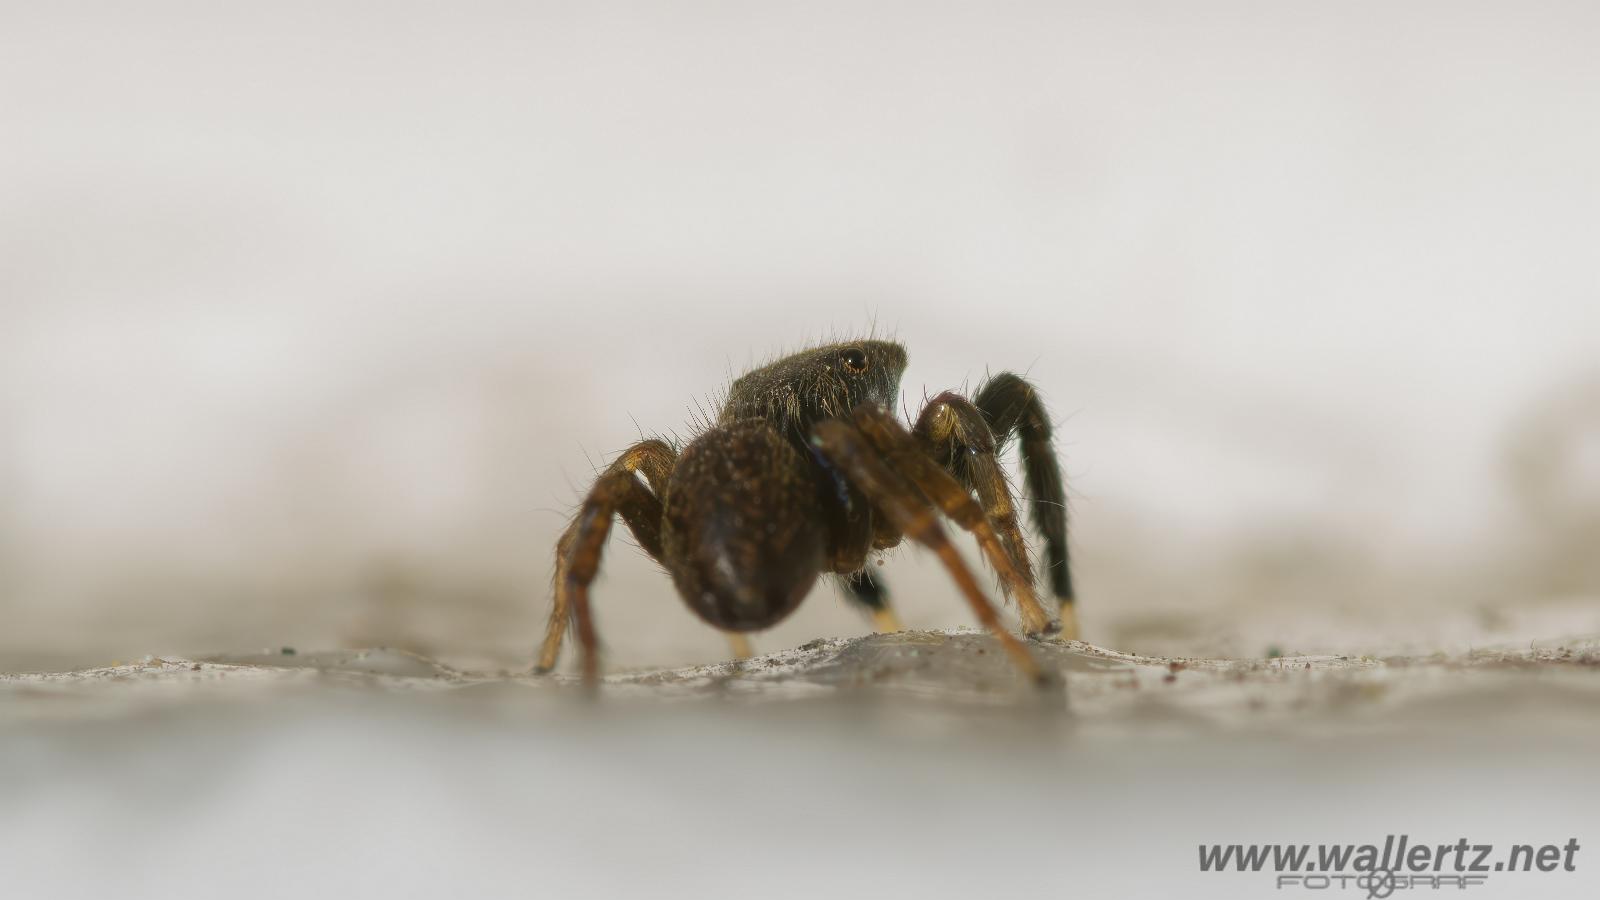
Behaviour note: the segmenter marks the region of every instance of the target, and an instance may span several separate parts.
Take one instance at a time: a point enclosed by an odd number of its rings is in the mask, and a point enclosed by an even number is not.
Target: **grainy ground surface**
[[[1584,846],[1573,872],[1494,874],[1471,897],[1591,897],[1600,879],[1587,857],[1600,785],[1591,762],[1600,743],[1600,638],[1577,636],[1421,656],[1298,656],[1248,660],[1134,656],[1077,642],[1032,645],[1064,677],[1064,690],[1038,692],[1022,682],[990,636],[959,629],[822,640],[740,662],[612,674],[593,696],[571,676],[461,670],[400,650],[273,652],[202,659],[159,658],[74,672],[0,676],[0,858],[15,896],[169,896],[195,884],[233,896],[779,896],[1281,896],[1270,873],[1198,872],[1197,845],[1212,842],[1378,842],[1401,832],[1419,841],[1559,844],[1575,836]]]
[[[96,717],[123,718],[195,702],[263,700],[273,694],[366,691],[447,699],[489,695],[542,699],[583,696],[603,704],[667,703],[761,705],[893,704],[957,723],[974,708],[1048,714],[1080,734],[1135,737],[1155,731],[1338,733],[1352,729],[1404,730],[1417,724],[1473,720],[1479,705],[1514,714],[1532,703],[1540,713],[1600,709],[1600,636],[1582,636],[1422,656],[1292,656],[1250,660],[1139,656],[1075,641],[1033,642],[1030,647],[1046,668],[1059,673],[1063,688],[1039,690],[1024,683],[992,637],[966,628],[820,640],[755,658],[673,669],[633,671],[610,675],[593,698],[574,676],[460,670],[420,655],[387,649],[322,652],[280,651],[194,659],[148,658],[140,662],[62,673],[0,676],[7,724]],[[1600,716],[1551,717],[1551,726],[1600,729]]]

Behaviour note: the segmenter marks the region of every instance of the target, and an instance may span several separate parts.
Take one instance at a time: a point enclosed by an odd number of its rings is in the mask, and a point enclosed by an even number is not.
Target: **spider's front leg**
[[[986,380],[972,401],[952,392],[944,392],[925,405],[914,430],[927,452],[963,483],[973,489],[1019,561],[1018,568],[1031,574],[1027,552],[1017,525],[1010,489],[995,456],[1014,438],[1019,443],[1033,526],[1045,540],[1045,571],[1060,612],[1063,637],[1077,639],[1078,632],[1067,538],[1067,515],[1064,484],[1052,438],[1052,424],[1037,391],[1028,381],[1007,371]]]
[[[975,536],[985,556],[996,571],[1007,594],[1016,597],[1025,632],[1031,636],[1051,635],[1059,631],[1059,622],[1042,607],[1035,594],[1026,550],[1010,509],[1008,491],[979,504],[951,474],[939,466],[892,415],[871,404],[860,406],[851,414],[855,424],[877,450],[958,525]],[[993,463],[993,441],[989,441],[989,462]],[[973,440],[980,440],[983,435],[973,434]]]
[[[614,515],[621,515],[641,547],[659,564],[662,560],[661,535],[662,497],[676,460],[676,451],[662,440],[646,440],[629,448],[596,480],[574,519],[556,544],[552,607],[535,673],[550,672],[556,664],[568,623],[575,611],[585,677],[592,680],[597,674],[596,640],[588,603],[588,588],[595,578]],[[647,489],[634,475],[642,474],[651,486]]]
[[[851,423],[831,418],[817,424],[812,432],[811,444],[883,513],[901,533],[933,551],[955,581],[979,622],[991,632],[1024,673],[1040,684],[1051,681],[1024,644],[1011,634],[949,539],[925,493],[898,469],[899,453],[893,459],[879,449],[866,431]],[[885,420],[909,440],[910,436],[888,415],[875,407],[863,407],[856,416],[857,423]],[[945,479],[959,493],[965,495],[950,477],[919,452],[914,455],[926,462],[937,477]],[[996,566],[1011,565],[991,533],[987,542],[1001,560]]]
[[[1001,571],[1001,587],[1008,595],[1016,592],[1025,621],[1030,616],[1050,618],[1039,604],[1032,588],[1034,583],[1032,563],[1016,517],[1015,505],[1003,471],[996,457],[997,443],[982,413],[964,398],[952,392],[944,392],[928,402],[919,416],[914,432],[922,451],[968,488],[975,488],[983,515],[997,535],[1012,563],[1014,578]]]

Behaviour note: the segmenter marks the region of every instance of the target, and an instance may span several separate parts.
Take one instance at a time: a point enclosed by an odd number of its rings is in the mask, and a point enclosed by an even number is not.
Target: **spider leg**
[[[1010,557],[1019,578],[1030,590],[1022,596],[1027,597],[1034,583],[1031,559],[1019,525],[1009,484],[996,456],[997,443],[982,412],[965,398],[953,392],[944,392],[928,402],[919,416],[913,432],[923,450],[965,486],[975,489],[984,513]],[[1002,577],[1002,589],[1009,594],[1014,586]]]
[[[839,575],[838,579],[846,591],[847,596],[870,613],[876,632],[885,633],[904,630],[904,626],[889,603],[887,587],[881,576],[872,574],[870,567],[850,575]]]
[[[852,484],[905,535],[933,551],[955,581],[979,622],[995,636],[1020,669],[1033,680],[1042,684],[1050,681],[1025,645],[1009,632],[940,524],[935,510],[916,486],[895,468],[861,431],[847,422],[831,419],[818,423],[813,429],[811,443],[822,456],[839,469]]]
[[[993,504],[987,513],[965,488],[927,454],[912,435],[890,414],[875,406],[864,405],[854,410],[853,419],[863,435],[897,470],[906,476],[955,523],[975,536],[986,557],[999,575],[1005,592],[1016,597],[1025,632],[1031,636],[1054,634],[1059,630],[1059,622],[1047,613],[1036,597],[1026,552],[1012,514],[996,523],[992,516],[993,509],[1003,505],[1009,510],[1009,494],[1003,490],[988,498]],[[1005,482],[995,466],[995,475],[1003,488]],[[992,451],[987,460],[994,463]],[[981,461],[983,453],[973,457]]]
[[[1064,482],[1052,439],[1052,423],[1038,393],[1028,381],[1012,373],[1002,372],[987,380],[975,395],[974,403],[982,412],[999,444],[1003,446],[1014,437],[1018,439],[1027,492],[1032,499],[1030,514],[1033,526],[1046,541],[1046,570],[1054,596],[1059,601],[1064,637],[1076,638],[1078,632],[1068,544],[1068,525]]]
[[[597,479],[572,522],[558,540],[556,547],[552,606],[535,673],[550,672],[556,664],[567,627],[576,607],[580,642],[584,645],[585,676],[590,675],[595,659],[592,622],[588,623],[587,590],[595,577],[614,515],[620,514],[643,549],[658,563],[662,562],[661,529],[662,508],[661,497],[676,460],[676,452],[662,440],[647,440],[630,447]],[[646,488],[635,476],[636,472],[645,476],[652,487]]]
[[[723,633],[728,641],[731,655],[733,659],[747,659],[755,655],[750,639],[745,633],[727,631]]]

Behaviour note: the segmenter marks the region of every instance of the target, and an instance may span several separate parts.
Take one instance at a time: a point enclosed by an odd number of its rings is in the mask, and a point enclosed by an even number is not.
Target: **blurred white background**
[[[595,468],[640,434],[683,429],[692,408],[744,367],[807,340],[879,326],[909,345],[906,403],[1005,367],[1030,372],[1060,418],[1089,639],[1136,650],[1259,653],[1273,640],[1303,650],[1373,645],[1390,618],[1467,610],[1490,624],[1545,601],[1594,595],[1600,494],[1600,13],[1584,2],[941,4],[319,3],[0,4],[0,669],[78,665],[155,653],[389,643],[502,666],[525,664],[542,623],[551,543]],[[725,651],[636,552],[616,540],[597,602],[614,665],[714,659]],[[967,624],[954,592],[912,551],[887,570],[911,625]],[[760,647],[866,628],[824,591]]]

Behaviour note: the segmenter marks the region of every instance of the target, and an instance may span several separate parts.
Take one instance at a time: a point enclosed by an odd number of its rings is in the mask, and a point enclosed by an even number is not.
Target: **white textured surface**
[[[1067,674],[1071,708],[1020,686],[989,637],[961,632],[903,634],[815,644],[736,664],[612,676],[594,702],[568,679],[464,673],[391,650],[238,659],[226,663],[159,660],[98,670],[0,678],[0,851],[8,897],[160,897],[200,890],[222,896],[499,897],[970,896],[1275,897],[1270,875],[1197,872],[1199,842],[1381,842],[1388,832],[1434,841],[1582,843],[1577,872],[1496,876],[1471,897],[1589,897],[1600,884],[1588,798],[1600,787],[1591,761],[1600,741],[1600,649],[1591,638],[1425,659],[1168,660],[1129,656],[1083,645],[1034,648]]]

